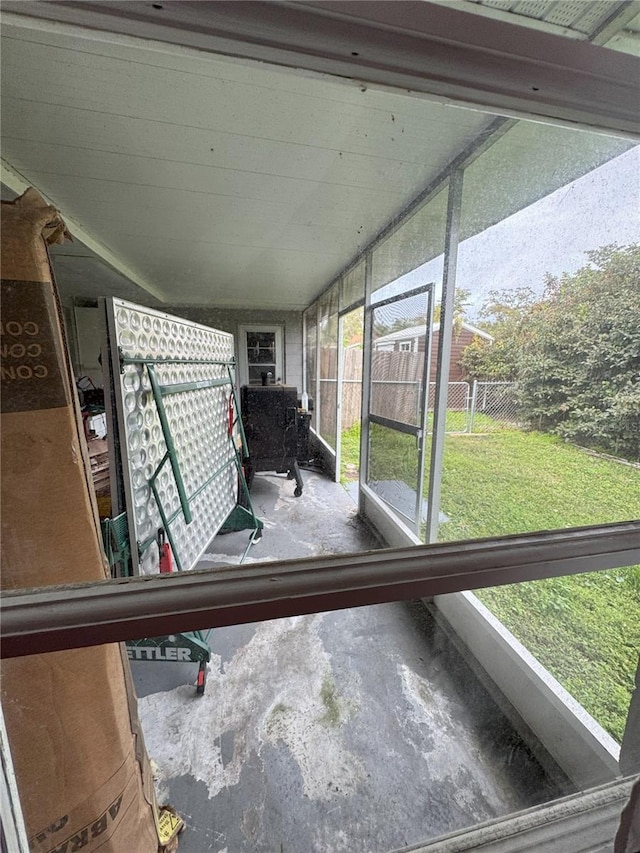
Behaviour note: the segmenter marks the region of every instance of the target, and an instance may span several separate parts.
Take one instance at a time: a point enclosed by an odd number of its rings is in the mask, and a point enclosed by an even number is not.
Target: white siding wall
[[[215,328],[232,333],[238,345],[238,326],[243,325],[282,325],[284,330],[284,383],[296,386],[302,392],[302,313],[294,311],[271,311],[219,310],[214,308],[170,306],[162,306],[161,310]],[[100,344],[96,343],[96,334],[98,327],[102,328],[102,313],[98,307],[92,308],[84,307],[73,312],[68,310],[67,323],[69,335],[73,342],[74,368],[78,374],[90,374],[96,384],[102,385],[101,370],[98,368],[92,371],[89,365],[83,363],[82,351],[78,352],[78,342],[85,340],[92,341],[94,345],[96,366]]]
[[[302,388],[302,313],[295,311],[279,311],[218,309],[206,307],[176,306],[163,306],[161,310],[183,317],[192,321],[232,333],[238,346],[238,328],[242,325],[280,325],[284,327],[284,383],[296,386],[300,392]]]

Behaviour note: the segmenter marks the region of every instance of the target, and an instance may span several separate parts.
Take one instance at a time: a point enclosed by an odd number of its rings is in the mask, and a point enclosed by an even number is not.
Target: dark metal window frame
[[[533,533],[489,539],[428,545],[330,557],[257,564],[248,567],[148,576],[84,584],[17,590],[5,593],[0,608],[2,656],[11,657],[201,629],[393,601],[631,565],[640,563],[640,520],[599,526]]]

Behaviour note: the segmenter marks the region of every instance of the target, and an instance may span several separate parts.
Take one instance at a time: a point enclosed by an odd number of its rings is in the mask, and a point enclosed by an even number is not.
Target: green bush
[[[509,379],[517,381],[522,415],[534,428],[553,433],[577,443],[632,460],[640,460],[640,244],[623,247],[609,246],[587,254],[590,263],[575,273],[557,278],[548,276],[543,297],[538,299],[529,288],[503,292],[493,291],[482,312],[487,330],[495,337],[493,346],[478,339],[463,354],[462,363],[470,379]]]

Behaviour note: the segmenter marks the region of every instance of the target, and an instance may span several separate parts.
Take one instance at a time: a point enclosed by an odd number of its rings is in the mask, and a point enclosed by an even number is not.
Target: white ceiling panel
[[[106,294],[152,305],[158,304],[156,300],[139,287],[104,263],[100,258],[92,254],[88,254],[86,248],[82,247],[84,254],[79,254],[73,249],[80,244],[67,243],[59,247],[53,247],[52,252],[53,265],[57,284],[63,304],[71,306],[78,297],[88,301],[96,300]]]
[[[232,138],[202,131],[190,132],[182,128],[133,119],[95,119],[95,114],[46,105],[38,106],[10,97],[3,98],[4,147],[24,154],[34,142],[41,145],[40,153],[32,149],[43,172],[50,162],[58,174],[61,163],[81,163],[85,152],[93,153],[106,164],[99,172],[93,169],[92,174],[122,180],[123,176],[138,183],[166,186],[165,171],[197,176],[200,190],[217,192],[221,183],[233,196],[253,177],[253,192],[258,191],[264,178],[283,180],[294,178],[307,185],[312,184],[331,184],[342,188],[367,187],[379,191],[394,191],[401,195],[415,188],[415,180],[424,179],[427,168],[425,161],[407,161],[394,157],[394,140],[390,140],[388,157],[295,144],[251,139],[245,136]],[[450,154],[440,139],[437,144],[426,138],[413,146],[429,147],[428,162],[437,168],[445,165]]]
[[[3,27],[2,78],[3,158],[28,182],[34,184],[87,232],[168,301],[248,306],[305,307],[381,228],[490,123],[490,116],[356,84],[171,48],[88,33],[22,27],[12,23]]]
[[[401,92],[374,89],[356,82],[208,54],[196,50],[11,16],[2,29],[2,153],[16,184],[32,184],[58,206],[86,242],[111,265],[98,264],[92,251],[72,275],[72,251],[61,265],[78,295],[97,294],[113,291],[115,268],[162,301],[239,307],[304,309],[364,247],[489,126],[494,117]],[[542,139],[523,146],[518,133],[501,150],[502,164],[537,158],[533,188],[494,194],[496,201],[477,212],[477,229],[560,185],[565,177],[545,155],[556,136],[542,124]],[[580,133],[557,129],[559,147],[569,138],[571,165],[566,180],[616,152],[604,136],[594,156],[592,141],[582,144]]]
[[[638,56],[640,56],[640,11],[639,13],[629,20],[624,27],[616,31],[607,43],[607,47]],[[640,10],[640,5],[636,7]]]
[[[408,98],[323,81],[332,98],[323,94],[316,80],[307,79],[307,92],[297,92],[280,86],[290,75],[284,72],[255,69],[254,84],[150,65],[137,58],[119,59],[26,41],[7,35],[3,46],[4,60],[8,67],[22,69],[19,78],[7,73],[6,96],[11,94],[15,82],[22,102],[45,104],[117,118],[144,120],[164,128],[177,128],[189,142],[192,131],[204,131],[213,140],[211,145],[235,144],[237,137],[249,139],[257,145],[270,142],[284,143],[309,148],[422,163],[425,140],[446,145],[437,129],[441,114],[452,112],[446,118],[448,125],[471,126],[468,114],[432,105],[431,126],[425,126],[425,105]],[[220,62],[213,61],[219,75],[224,73]],[[342,89],[349,97],[339,100]],[[144,134],[145,124],[135,130]],[[42,74],[42,67],[48,68],[46,78]],[[211,152],[205,144],[202,152]]]

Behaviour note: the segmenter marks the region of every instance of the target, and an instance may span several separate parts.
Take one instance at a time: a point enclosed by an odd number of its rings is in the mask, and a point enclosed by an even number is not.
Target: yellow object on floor
[[[181,832],[185,825],[183,819],[179,817],[173,809],[165,806],[160,808],[157,826],[159,841],[161,849],[166,848],[170,843]]]

